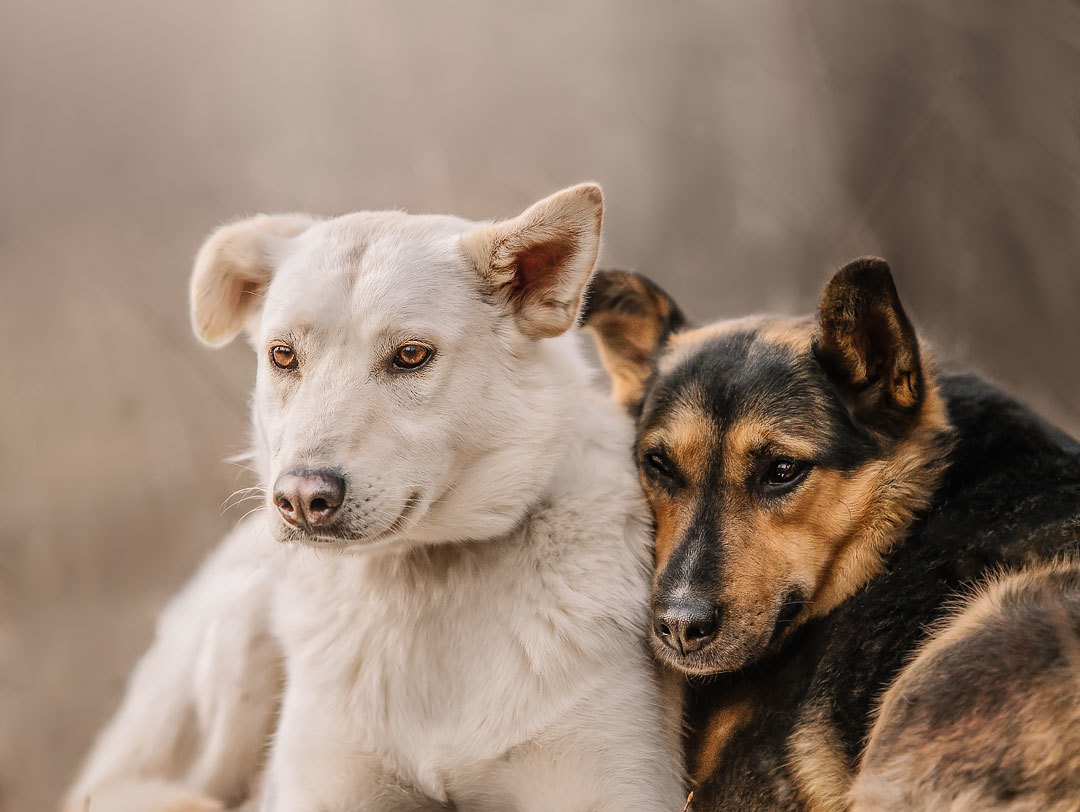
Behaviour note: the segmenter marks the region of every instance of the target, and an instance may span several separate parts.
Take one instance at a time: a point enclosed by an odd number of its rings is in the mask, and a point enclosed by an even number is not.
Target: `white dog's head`
[[[580,358],[569,336],[552,342],[573,326],[598,252],[603,204],[600,187],[585,183],[539,201],[515,219],[494,223],[475,223],[448,216],[414,216],[396,212],[361,212],[323,221],[301,215],[259,216],[221,228],[206,241],[197,258],[191,284],[192,319],[196,334],[209,345],[224,345],[246,327],[259,361],[253,405],[255,454],[281,540],[370,546],[400,541],[431,542],[490,537],[510,530],[541,495],[560,456],[582,378]]]

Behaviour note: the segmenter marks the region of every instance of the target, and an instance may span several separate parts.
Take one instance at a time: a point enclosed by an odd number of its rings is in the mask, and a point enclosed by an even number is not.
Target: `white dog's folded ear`
[[[573,326],[582,303],[583,293],[597,259],[603,215],[603,193],[597,184],[580,184],[560,191],[536,203],[516,218],[480,227],[462,237],[463,249],[488,287],[512,307],[523,332],[534,338],[554,337]]]
[[[220,346],[232,340],[243,328],[248,317],[255,309],[273,275],[275,259],[275,243],[298,235],[316,222],[313,217],[300,214],[260,215],[219,228],[206,239],[196,258],[190,286],[191,318],[195,335],[207,345]]]

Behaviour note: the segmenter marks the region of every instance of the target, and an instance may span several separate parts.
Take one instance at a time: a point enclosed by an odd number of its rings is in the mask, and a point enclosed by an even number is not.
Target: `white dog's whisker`
[[[245,501],[255,498],[263,498],[266,494],[266,490],[260,486],[253,486],[239,489],[230,494],[222,503],[219,509],[224,513],[229,509]]]

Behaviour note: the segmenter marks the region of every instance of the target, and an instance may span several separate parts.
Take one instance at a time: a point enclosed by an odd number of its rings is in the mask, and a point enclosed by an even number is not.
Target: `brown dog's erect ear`
[[[924,377],[916,334],[901,305],[888,264],[884,260],[868,257],[853,261],[837,272],[827,284],[819,308],[820,333],[814,344],[815,355],[852,404],[856,417],[870,426],[892,432],[900,432],[921,405],[924,394]]]
[[[536,203],[516,218],[482,226],[462,237],[462,248],[490,290],[510,305],[523,332],[535,339],[559,335],[573,326],[581,305],[583,291],[594,267],[599,249],[603,209],[602,189],[596,184],[581,184],[560,191]]]
[[[232,340],[244,326],[246,319],[253,312],[273,274],[274,242],[297,236],[316,221],[308,215],[288,214],[284,215],[260,215],[219,228],[207,238],[197,255],[190,285],[191,321],[196,336],[209,346],[220,346]]]
[[[674,300],[651,280],[639,274],[613,270],[602,270],[595,275],[588,289],[581,323],[594,332],[601,360],[612,381],[612,395],[618,401],[633,410],[642,399],[644,384],[652,372],[657,353],[670,335],[686,325],[686,319]]]

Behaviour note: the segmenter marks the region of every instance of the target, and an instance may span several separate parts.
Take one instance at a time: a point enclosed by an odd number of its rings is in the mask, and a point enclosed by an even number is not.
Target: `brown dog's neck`
[[[826,615],[861,588],[882,570],[884,557],[907,537],[914,521],[928,509],[948,467],[950,454],[955,442],[955,431],[949,419],[944,398],[931,359],[924,357],[925,393],[920,409],[910,426],[900,438],[882,438],[883,454],[851,474],[858,495],[847,504],[854,515],[854,527],[846,542],[838,547],[805,611],[806,618]]]

